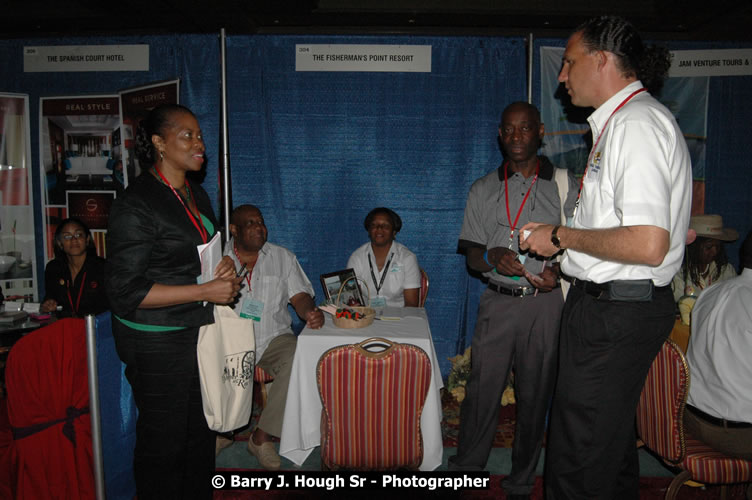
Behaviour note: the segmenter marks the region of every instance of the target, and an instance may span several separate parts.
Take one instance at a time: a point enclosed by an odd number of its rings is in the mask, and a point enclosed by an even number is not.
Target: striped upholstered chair
[[[261,401],[260,403],[262,412],[266,406],[267,400],[267,389],[266,384],[273,382],[274,378],[271,374],[267,372],[257,365],[255,365],[254,374],[254,381],[258,384]]]
[[[418,307],[425,307],[425,303],[426,301],[429,288],[429,280],[428,276],[426,272],[423,268],[420,268],[421,281],[420,285],[419,294],[419,302]]]
[[[679,347],[672,340],[666,340],[650,369],[639,402],[637,412],[637,422],[638,434],[647,447],[664,459],[667,464],[682,470],[674,479],[667,490],[666,499],[677,498],[678,491],[686,481],[693,480],[702,483],[723,485],[721,493],[723,499],[727,496],[727,484],[748,482],[752,480],[752,462],[728,457],[696,440],[684,432],[683,418],[690,380],[688,365]]]
[[[333,348],[322,355],[317,366],[317,379],[322,405],[321,459],[323,469],[377,470],[417,469],[422,462],[423,452],[420,424],[421,415],[431,380],[431,363],[425,352],[414,345],[394,343],[382,338],[372,338],[355,345],[346,345]],[[386,348],[379,351],[373,349],[379,345]]]

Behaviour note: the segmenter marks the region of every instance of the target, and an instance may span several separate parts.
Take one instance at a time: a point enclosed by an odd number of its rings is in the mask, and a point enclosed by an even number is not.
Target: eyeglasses
[[[77,232],[73,233],[63,233],[61,236],[62,240],[69,241],[73,239],[81,239],[85,238],[86,235],[82,232]]]
[[[392,229],[392,225],[388,223],[383,223],[379,224],[375,223],[373,223],[369,225],[369,229],[374,230],[383,229],[388,230]]]

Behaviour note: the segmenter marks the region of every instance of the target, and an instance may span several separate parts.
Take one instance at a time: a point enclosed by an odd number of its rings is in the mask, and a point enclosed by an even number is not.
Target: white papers
[[[213,238],[208,243],[196,246],[199,254],[201,265],[201,274],[197,279],[199,284],[210,282],[214,277],[214,272],[222,257],[221,232],[217,231]],[[206,305],[208,301],[204,301],[203,304]]]
[[[30,314],[34,314],[39,313],[40,308],[40,304],[38,303],[28,302],[23,305],[23,310],[29,313]]]
[[[196,247],[198,251],[201,263],[201,274],[198,280],[200,284],[210,282],[214,277],[214,272],[222,257],[221,232],[217,231],[213,238],[207,243]]]
[[[22,310],[24,305],[24,301],[8,301],[4,302],[4,311],[9,312],[17,312]]]

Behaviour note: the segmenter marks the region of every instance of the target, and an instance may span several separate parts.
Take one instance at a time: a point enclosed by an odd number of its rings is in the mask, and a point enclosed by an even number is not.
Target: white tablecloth
[[[441,465],[443,449],[441,429],[442,411],[440,393],[443,383],[425,311],[421,308],[388,308],[384,309],[384,317],[400,317],[397,321],[377,320],[370,326],[358,329],[342,329],[335,326],[327,313],[325,326],[318,330],[304,329],[298,338],[286,403],[279,454],[300,466],[315,447],[320,445],[320,421],[322,408],[316,380],[316,368],[321,355],[330,348],[341,345],[358,343],[370,337],[382,337],[395,342],[413,344],[423,349],[430,358],[432,365],[432,378],[421,418],[421,429],[425,456],[419,470],[430,471]]]

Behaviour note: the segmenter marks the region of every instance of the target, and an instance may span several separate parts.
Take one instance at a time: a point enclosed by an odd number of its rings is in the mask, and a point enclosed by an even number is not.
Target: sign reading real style
[[[296,44],[295,50],[296,71],[351,72],[431,72],[431,45],[363,45],[341,44],[329,45],[319,44]]]
[[[752,75],[752,49],[719,49],[717,50],[692,50],[672,51],[673,58],[669,73],[669,77],[724,76]]]
[[[93,45],[71,46],[42,46],[24,47],[24,72],[78,72],[101,71],[149,71],[149,45],[141,44],[139,45]]]

